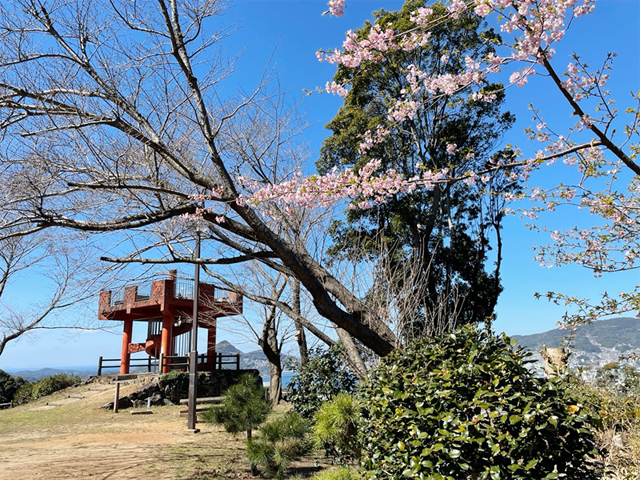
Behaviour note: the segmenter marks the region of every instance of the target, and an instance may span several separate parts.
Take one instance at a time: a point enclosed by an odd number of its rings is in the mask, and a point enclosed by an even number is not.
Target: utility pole
[[[192,327],[191,340],[191,350],[189,354],[189,381],[188,404],[188,414],[187,429],[198,434],[199,430],[196,426],[196,410],[197,388],[197,340],[198,318],[199,296],[199,277],[200,271],[199,266],[201,237],[199,228],[196,228],[196,242],[194,256],[194,282],[193,305]]]

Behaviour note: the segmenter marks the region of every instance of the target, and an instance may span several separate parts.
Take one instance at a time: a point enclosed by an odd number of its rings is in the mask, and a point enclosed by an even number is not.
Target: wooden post
[[[158,359],[158,374],[162,374],[163,372],[164,355],[161,353],[160,352]]]
[[[200,429],[196,429],[197,419],[196,405],[197,401],[197,380],[198,360],[197,345],[199,312],[200,290],[200,286],[199,275],[200,271],[199,264],[195,262],[194,271],[194,289],[192,315],[191,342],[191,349],[189,353],[189,379],[188,402],[188,417],[187,426],[188,430],[198,433]],[[194,253],[194,259],[199,259],[200,255],[201,239],[199,231],[196,231],[196,243]]]
[[[99,362],[98,367],[97,376],[101,376],[102,370],[103,357],[101,355],[99,358]]]
[[[221,370],[222,368],[222,353],[218,353],[218,370]]]
[[[119,394],[120,388],[120,383],[118,382],[116,382],[115,396],[114,399],[113,413],[118,413]]]
[[[240,368],[240,354],[236,354],[236,370],[239,370]]]

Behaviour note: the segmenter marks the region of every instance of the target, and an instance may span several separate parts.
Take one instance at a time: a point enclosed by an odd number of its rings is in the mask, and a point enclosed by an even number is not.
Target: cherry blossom
[[[432,95],[447,95],[480,85],[492,75],[506,74],[511,84],[524,88],[533,74],[544,74],[572,108],[577,120],[573,127],[560,133],[554,130],[552,124],[534,111],[534,127],[527,131],[530,138],[543,146],[532,158],[525,158],[516,147],[509,161],[495,160],[495,169],[518,165],[521,169],[510,172],[513,180],[528,181],[533,170],[552,166],[561,158],[560,167],[574,169],[579,180],[573,184],[543,190],[534,186],[518,195],[508,194],[510,202],[522,199],[534,205],[518,209],[521,216],[534,220],[550,211],[572,207],[591,214],[594,220],[591,228],[571,228],[548,232],[552,243],[539,248],[537,258],[545,267],[577,263],[593,270],[595,275],[640,267],[638,258],[640,251],[636,225],[640,222],[640,166],[635,163],[635,155],[640,154],[639,137],[640,113],[635,106],[624,111],[626,119],[616,138],[612,125],[622,117],[606,89],[615,54],[608,54],[600,69],[592,70],[575,54],[563,73],[556,71],[554,44],[562,40],[574,19],[593,12],[594,0],[450,0],[446,5],[447,15],[454,18],[469,9],[481,17],[494,16],[500,24],[503,41],[494,54],[484,58],[468,59],[465,71],[457,75],[431,76],[412,65],[406,72],[409,87],[389,103],[388,121],[400,123],[420,112],[422,101]],[[414,12],[411,19],[415,27],[404,32],[392,32],[376,25],[368,37],[359,40],[350,32],[341,50],[319,52],[320,59],[357,70],[363,62],[383,62],[386,52],[398,49],[410,51],[420,45],[428,45],[430,25],[447,20],[434,17],[432,7],[423,7]],[[599,306],[575,297],[550,292],[547,298],[560,303],[571,303],[580,307],[577,314],[567,317],[566,321],[640,308],[640,288],[614,298],[605,294]],[[430,176],[446,181],[488,181],[492,172],[469,172],[462,177],[452,178],[441,172],[429,172]],[[360,145],[363,151],[375,144],[378,131],[366,133]],[[480,89],[469,93],[474,100],[491,102],[493,97]],[[457,154],[457,147],[449,143],[445,149],[450,154]],[[444,54],[440,62],[449,62],[449,56]],[[509,207],[504,213],[516,213]],[[532,228],[545,229],[532,224]]]
[[[472,100],[490,102],[496,98],[495,93],[483,91],[483,85],[497,74],[515,87],[525,87],[533,75],[544,74],[550,86],[560,92],[577,120],[571,128],[556,132],[552,122],[533,109],[533,127],[527,130],[530,139],[539,145],[538,153],[527,157],[513,145],[510,158],[496,157],[486,169],[453,177],[447,169],[432,171],[423,166],[415,178],[405,178],[393,170],[381,171],[380,162],[374,159],[360,169],[335,170],[325,175],[304,176],[299,172],[276,186],[246,178],[241,179],[242,193],[235,197],[216,190],[194,198],[202,212],[215,213],[218,222],[223,222],[228,204],[252,205],[267,212],[273,211],[269,205],[289,205],[326,206],[345,201],[353,208],[371,208],[396,195],[410,194],[417,189],[430,188],[438,182],[488,183],[500,169],[510,169],[508,175],[512,181],[528,182],[534,170],[554,166],[572,171],[578,180],[546,189],[532,185],[519,194],[507,193],[505,200],[528,202],[522,208],[505,208],[505,214],[518,214],[531,220],[531,226],[549,235],[551,244],[539,247],[536,259],[546,267],[577,263],[591,269],[595,275],[640,267],[640,237],[637,233],[640,208],[640,166],[635,163],[635,155],[640,154],[639,137],[640,114],[635,106],[620,113],[606,90],[615,54],[608,54],[599,70],[592,70],[575,54],[563,73],[557,70],[554,45],[563,39],[574,20],[593,11],[596,0],[448,0],[444,16],[436,15],[430,6],[420,7],[409,17],[413,24],[403,31],[395,31],[387,25],[373,25],[364,35],[349,31],[339,49],[318,51],[317,59],[357,72],[366,62],[384,62],[388,53],[394,51],[410,51],[430,43],[430,27],[469,12],[482,17],[492,16],[498,23],[503,40],[487,58],[465,58],[462,72],[431,75],[412,64],[404,73],[408,85],[397,97],[389,99],[385,126],[378,126],[360,137],[359,152],[364,154],[386,139],[394,124],[398,126],[419,114],[424,102],[436,95],[447,96],[466,91]],[[546,296],[553,301],[578,305],[575,318],[586,318],[640,306],[640,288],[614,298],[605,294],[599,306],[575,297],[549,292]],[[576,208],[594,218],[591,228],[571,227],[547,231],[538,224],[540,217],[560,208]],[[334,82],[326,83],[324,90],[342,97],[348,95],[350,84]],[[346,0],[330,0],[329,11],[332,15],[344,15]],[[450,155],[465,158],[474,152],[458,151],[457,144],[447,143],[441,147]],[[625,124],[616,134],[612,125],[623,116]],[[443,65],[453,60],[450,52],[439,58]]]
[[[340,16],[344,15],[344,11],[346,0],[330,0],[328,4],[329,4],[329,13],[332,15],[336,16]]]

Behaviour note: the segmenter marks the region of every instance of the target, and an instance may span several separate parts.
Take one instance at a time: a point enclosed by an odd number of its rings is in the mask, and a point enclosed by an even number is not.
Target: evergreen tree
[[[324,143],[317,167],[323,173],[337,166],[361,166],[374,159],[381,160],[380,172],[393,168],[409,178],[420,174],[422,169],[439,170],[447,167],[453,177],[481,171],[510,152],[497,152],[496,147],[505,131],[514,121],[513,115],[502,111],[504,93],[501,84],[486,84],[445,95],[439,93],[419,100],[420,106],[416,116],[397,123],[388,121],[389,102],[402,97],[409,98],[410,82],[408,75],[414,65],[430,73],[460,73],[467,59],[485,57],[493,52],[492,44],[501,41],[473,12],[466,11],[456,20],[432,26],[429,44],[410,51],[386,51],[383,61],[366,61],[357,69],[339,67],[334,80],[340,84],[348,81],[352,86],[338,115],[326,126],[334,132]],[[333,227],[334,246],[330,252],[335,255],[381,256],[380,243],[386,245],[387,267],[396,272],[411,269],[417,270],[418,275],[380,275],[369,293],[370,302],[382,293],[415,297],[415,303],[396,320],[405,339],[445,330],[453,325],[491,320],[501,287],[499,277],[501,254],[501,194],[514,187],[508,180],[509,172],[503,172],[487,182],[440,184],[429,190],[424,189],[408,194],[400,194],[383,205],[368,209],[351,209],[345,221],[337,221]],[[410,30],[413,25],[409,20],[412,12],[425,5],[424,1],[410,0],[397,12],[380,11],[375,13],[375,26],[393,29],[397,35]],[[362,148],[363,141],[368,133],[381,130],[390,132]],[[488,253],[495,235],[495,265],[489,268]],[[356,34],[362,39],[375,27],[367,22]],[[432,18],[442,15],[445,7],[435,4]],[[493,102],[478,100],[477,93],[493,96]]]
[[[210,423],[223,424],[227,432],[235,434],[245,431],[249,442],[252,437],[252,431],[265,421],[271,409],[271,403],[265,399],[264,389],[258,382],[255,376],[247,373],[240,376],[238,383],[230,387],[223,395],[224,399],[221,406],[214,406],[203,415],[203,421]]]
[[[26,383],[24,379],[20,377],[15,377],[7,373],[0,369],[0,403],[8,403],[12,401],[16,392],[20,386]]]

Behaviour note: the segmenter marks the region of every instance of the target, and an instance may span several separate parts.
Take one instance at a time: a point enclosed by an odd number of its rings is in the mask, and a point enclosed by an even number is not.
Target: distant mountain
[[[610,362],[618,361],[620,356],[640,351],[640,318],[622,317],[609,320],[596,321],[592,324],[578,327],[576,334],[569,346],[571,353],[569,360],[569,367],[600,367]],[[529,335],[513,335],[514,339],[527,350],[533,353],[533,358],[542,364],[540,352],[543,346],[552,347],[562,346],[563,339],[568,336],[568,332],[556,329],[541,333]]]
[[[222,341],[216,345],[216,351],[223,354],[240,354],[240,369],[255,369],[259,370],[261,376],[269,376],[269,363],[262,350],[256,350],[248,352],[243,352],[227,341]],[[290,357],[283,355],[282,360],[283,367],[285,365]]]
[[[222,341],[216,345],[216,351],[219,353],[226,354],[230,354],[243,353],[228,341]]]
[[[79,375],[82,378],[88,378],[88,377],[96,374],[95,370],[88,371],[88,370],[69,368],[44,368],[36,370],[9,370],[10,374],[15,377],[21,377],[31,382],[34,382],[44,378],[59,374]]]

